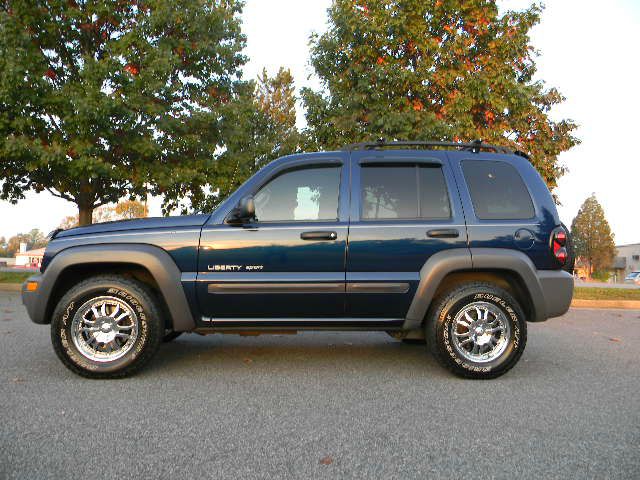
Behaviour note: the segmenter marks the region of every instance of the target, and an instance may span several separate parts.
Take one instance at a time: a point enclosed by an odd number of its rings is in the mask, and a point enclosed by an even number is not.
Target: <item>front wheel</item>
[[[525,316],[518,302],[506,291],[493,284],[481,282],[475,282],[462,285],[453,289],[436,300],[430,311],[425,327],[427,342],[437,359],[447,368],[457,375],[466,378],[485,379],[497,377],[505,373],[515,365],[524,351],[527,333]]]
[[[51,325],[51,334],[54,350],[65,366],[77,374],[91,378],[115,378],[129,375],[140,369],[156,352],[164,334],[164,323],[158,303],[151,291],[143,284],[132,279],[116,276],[104,275],[89,278],[72,287],[60,300],[54,312]]]

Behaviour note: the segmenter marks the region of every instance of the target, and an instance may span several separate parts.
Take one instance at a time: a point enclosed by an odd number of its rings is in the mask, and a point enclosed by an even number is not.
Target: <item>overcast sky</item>
[[[640,243],[640,155],[634,142],[640,139],[637,117],[640,110],[639,76],[640,4],[637,0],[547,0],[541,23],[532,31],[532,43],[542,54],[537,60],[539,78],[556,87],[567,97],[567,101],[553,111],[554,118],[571,118],[581,126],[576,133],[583,143],[561,155],[560,160],[570,171],[562,178],[556,191],[562,204],[559,208],[561,219],[569,225],[585,198],[593,192],[603,206],[616,237],[616,244]],[[272,75],[281,65],[290,68],[296,81],[296,87],[317,86],[317,80],[308,77],[313,73],[308,65],[308,37],[312,31],[322,32],[326,25],[326,12],[331,0],[261,0],[247,0],[243,17],[243,28],[247,38],[247,54],[251,60],[245,68],[245,77],[253,79],[264,66]],[[74,205],[45,193],[28,195],[27,199],[14,206],[0,200],[0,236],[8,237],[35,227],[47,232],[55,228],[63,217],[77,213]],[[499,2],[503,9],[524,9],[530,2],[523,0],[507,0]],[[151,215],[160,215],[159,201],[151,201]],[[299,114],[299,123],[303,125],[303,116]]]

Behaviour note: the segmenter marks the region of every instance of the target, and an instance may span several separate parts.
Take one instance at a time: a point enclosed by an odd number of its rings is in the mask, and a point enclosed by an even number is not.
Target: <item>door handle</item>
[[[456,229],[435,229],[427,231],[427,236],[433,238],[455,238],[459,237],[459,231]]]
[[[336,240],[338,234],[334,231],[307,231],[309,232],[304,232],[299,235],[302,240]]]

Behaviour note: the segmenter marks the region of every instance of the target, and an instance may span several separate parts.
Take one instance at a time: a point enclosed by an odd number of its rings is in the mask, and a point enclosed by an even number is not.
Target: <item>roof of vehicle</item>
[[[514,150],[507,147],[484,143],[480,140],[475,140],[471,142],[425,141],[386,141],[382,138],[375,142],[361,142],[348,145],[342,148],[343,151],[366,150],[397,149],[397,148],[410,149],[432,149],[439,148],[453,149],[477,153],[482,150],[502,154],[514,154],[525,158],[529,158],[527,154],[518,150]]]

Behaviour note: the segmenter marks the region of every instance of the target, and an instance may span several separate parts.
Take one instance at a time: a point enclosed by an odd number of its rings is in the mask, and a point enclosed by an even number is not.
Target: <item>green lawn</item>
[[[9,283],[20,284],[24,282],[30,276],[34,275],[34,272],[0,272],[0,283]]]
[[[596,300],[640,300],[640,289],[601,288],[576,287],[574,291],[574,299]]]

